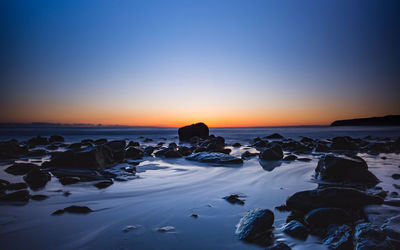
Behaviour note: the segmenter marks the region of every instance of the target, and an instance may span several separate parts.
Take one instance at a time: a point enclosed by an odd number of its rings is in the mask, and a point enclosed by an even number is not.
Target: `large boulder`
[[[207,152],[198,152],[200,153],[195,153],[185,158],[188,160],[201,162],[206,163],[231,164],[239,164],[243,163],[243,159],[239,158],[229,155],[221,153]]]
[[[278,144],[273,144],[272,146],[260,152],[259,157],[261,160],[268,161],[273,161],[282,160],[283,158],[283,154],[282,147]]]
[[[209,134],[209,130],[208,126],[203,123],[198,123],[194,124],[179,128],[178,131],[179,136],[179,140],[183,141],[187,141],[191,138],[195,136],[204,139],[208,138]]]
[[[52,135],[51,137],[50,135],[49,141],[50,143],[55,142],[64,142],[64,137],[63,137],[59,135]]]
[[[306,227],[300,222],[296,220],[291,220],[291,221],[284,225],[283,230],[285,233],[293,237],[301,239],[306,239],[308,235],[308,231]]]
[[[45,164],[46,167],[61,168],[89,169],[100,170],[106,168],[110,164],[114,162],[111,151],[108,146],[101,145],[101,146],[92,147],[88,147],[82,150],[77,151],[75,150],[70,150],[63,152],[57,152],[53,154],[51,161]]]
[[[25,182],[29,185],[30,188],[34,190],[39,189],[44,187],[49,180],[50,182],[51,176],[47,171],[43,170],[42,170],[38,167],[30,170],[26,176],[24,178]]]
[[[369,195],[357,189],[352,188],[330,187],[327,188],[317,189],[298,192],[291,196],[287,199],[286,204],[289,210],[294,211],[300,211],[307,212],[313,209],[320,208],[334,207],[341,208],[360,209],[367,205],[372,204],[383,204],[383,199],[377,196]]]
[[[347,136],[343,136],[339,137],[336,137],[332,138],[332,141],[331,148],[335,150],[358,150],[359,148],[357,144],[353,142],[352,138]]]
[[[38,137],[34,137],[28,140],[28,144],[35,146],[40,145],[45,145],[49,144],[49,139],[45,137],[37,136]]]
[[[20,146],[15,140],[12,140],[8,141],[0,142],[0,158],[15,158],[19,156],[28,152],[28,149],[29,148]]]
[[[140,148],[135,146],[131,146],[127,148],[126,152],[126,156],[127,158],[136,159],[141,159],[143,157],[144,153],[144,151]]]
[[[29,201],[30,197],[30,195],[28,190],[20,190],[18,191],[6,194],[0,197],[0,201],[20,201],[25,202]]]
[[[246,241],[255,243],[263,245],[271,242],[271,232],[274,221],[274,215],[272,211],[268,209],[262,209],[258,208],[252,210],[248,212],[241,218],[237,227],[236,233],[239,237],[239,239]]]
[[[126,141],[124,140],[116,140],[106,143],[107,148],[108,147],[109,147],[112,153],[112,158],[113,156],[114,161],[118,162],[122,162],[125,157],[125,153]]]
[[[392,250],[396,249],[391,243],[390,239],[387,236],[380,228],[379,226],[368,223],[361,223],[356,226],[354,235],[355,241],[355,249],[358,250],[380,249],[381,250]]]
[[[329,154],[321,157],[315,170],[316,177],[321,180],[335,182],[341,182],[353,184],[357,184],[369,187],[375,186],[379,181],[377,177],[372,173],[368,169],[367,163],[360,157],[356,156],[336,156],[332,154]]]

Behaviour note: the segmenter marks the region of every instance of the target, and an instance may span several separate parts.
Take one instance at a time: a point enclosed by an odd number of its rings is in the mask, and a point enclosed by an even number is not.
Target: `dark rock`
[[[198,214],[196,214],[192,213],[194,214],[189,215],[194,218],[198,218]]]
[[[342,225],[340,226],[334,226],[330,231],[323,241],[326,246],[330,249],[335,250],[340,250],[353,249],[353,243],[352,232],[350,227],[346,225]]]
[[[81,142],[76,142],[78,143],[73,143],[68,146],[69,149],[79,150],[83,145]]]
[[[95,184],[96,185],[93,185],[99,189],[103,189],[108,187],[113,184],[113,181],[111,180],[105,180],[107,181],[103,181]]]
[[[301,158],[297,158],[298,161],[307,162],[309,162],[313,159],[307,158],[303,158],[305,157]]]
[[[399,174],[396,173],[392,175],[392,178],[398,180],[396,179],[400,179],[400,174]]]
[[[191,140],[189,139],[195,136],[196,136],[202,139],[204,139],[208,138],[209,134],[209,128],[203,123],[197,123],[191,125],[179,128],[178,131],[179,136],[179,140],[184,141]]]
[[[189,156],[192,152],[192,150],[188,147],[184,146],[180,146],[178,150],[181,155],[184,156]]]
[[[282,159],[285,161],[293,161],[297,159],[297,156],[290,154],[292,155],[288,155]]]
[[[235,143],[234,142],[233,147],[241,147],[241,144],[239,143]]]
[[[332,149],[330,147],[320,142],[319,142],[316,147],[315,150],[317,152],[328,152]]]
[[[42,195],[38,194],[40,195],[35,195],[31,196],[32,201],[33,200],[40,201],[44,200],[48,198],[48,196],[44,195]]]
[[[46,150],[42,149],[33,149],[35,150],[31,150],[26,153],[26,156],[32,156],[30,157],[41,156],[46,155],[48,152]]]
[[[152,146],[147,146],[144,150],[144,156],[149,156],[153,153],[155,148]]]
[[[394,239],[399,240],[400,240],[400,215],[397,215],[386,220],[384,224],[381,227],[382,231],[386,233],[385,234]]]
[[[279,242],[271,246],[266,247],[265,250],[291,250],[291,248],[286,244],[282,242]]]
[[[66,208],[55,211],[52,215],[57,215],[62,214],[66,212],[68,213],[85,214],[92,212],[94,211],[86,206],[77,206],[73,205],[73,206],[66,207]]]
[[[227,196],[223,197],[223,199],[224,199],[229,202],[229,203],[234,204],[244,205],[245,203],[246,202],[242,199],[240,199],[242,196],[238,194],[234,194]]]
[[[125,140],[116,140],[106,143],[106,145],[107,147],[111,149],[112,155],[113,160],[116,162],[122,162],[125,157],[125,150],[126,144]]]
[[[95,147],[89,147],[79,151],[70,150],[63,152],[55,152],[52,157],[51,161],[46,164],[46,167],[61,168],[89,169],[97,169],[97,170],[106,168],[108,164],[113,163],[112,153],[107,146],[97,146]]]
[[[21,190],[7,194],[4,195],[0,197],[0,201],[20,201],[25,202],[29,201],[30,197],[29,192],[28,190]]]
[[[315,170],[317,178],[324,181],[341,182],[363,185],[369,187],[375,186],[379,181],[375,175],[368,171],[368,167],[365,161],[361,158],[357,156],[336,156],[331,154],[327,154],[329,155],[322,156],[318,163],[318,165]]]
[[[36,168],[39,167],[35,164],[29,163],[14,163],[13,165],[5,169],[5,173],[6,172],[13,175],[24,175],[28,173],[32,168]]]
[[[274,221],[274,215],[272,211],[268,209],[262,209],[258,208],[250,211],[245,214],[241,219],[237,227],[236,233],[239,237],[239,239],[249,242],[255,243],[263,245],[269,245],[271,242],[273,237],[271,232]]]
[[[45,145],[49,144],[49,142],[48,138],[39,136],[32,138],[28,140],[28,144],[35,145],[35,146],[38,145]]]
[[[15,190],[26,189],[28,187],[26,183],[21,182],[19,183],[12,183],[8,184],[5,188],[7,190]]]
[[[59,146],[54,144],[50,144],[50,145],[46,147],[46,149],[51,150],[55,150],[59,148]]]
[[[152,142],[154,140],[150,138],[146,138],[142,141],[146,143],[148,142]]]
[[[363,223],[356,225],[354,235],[355,241],[355,249],[359,250],[368,249],[378,249],[382,250],[395,249],[388,239],[385,233],[376,225],[369,223]]]
[[[268,142],[266,141],[261,140],[259,141],[258,141],[252,145],[254,147],[258,149],[267,147],[268,146]]]
[[[242,153],[241,158],[243,159],[247,159],[258,155],[258,153],[251,153],[248,151],[244,151],[246,152]]]
[[[282,147],[278,144],[273,144],[271,147],[266,149],[261,152],[260,151],[259,157],[261,160],[268,161],[273,161],[282,160],[283,158],[283,154]]]
[[[134,146],[131,146],[127,148],[126,152],[126,156],[127,158],[136,159],[141,159],[143,157],[144,153],[142,149]],[[148,148],[149,147],[145,148],[148,149]]]
[[[313,143],[314,140],[312,138],[306,137],[302,137],[302,139],[300,141],[303,143]]]
[[[386,222],[389,218],[396,216],[400,214],[400,209],[399,207],[384,205],[368,205],[363,208],[364,215],[367,220],[373,224],[380,225],[381,225]]]
[[[285,138],[281,135],[277,133],[274,133],[265,137],[267,139],[281,139]]]
[[[354,142],[353,143],[351,138],[347,136],[342,136],[344,137],[334,137],[332,140],[331,148],[337,150],[358,150],[359,147]]]
[[[344,210],[340,208],[336,208],[330,207],[332,208],[319,208],[312,210],[305,216],[305,220],[308,225],[313,228],[325,228],[330,225],[334,224],[335,225],[341,225],[349,223],[353,220],[352,219],[348,213]]]
[[[51,137],[50,135],[49,141],[50,143],[55,142],[64,142],[64,137],[63,137],[59,135],[52,135]]]
[[[74,184],[80,182],[81,179],[78,177],[64,176],[66,177],[62,177],[58,180],[60,181],[62,185],[67,185]]]
[[[7,188],[5,187],[11,183],[5,180],[1,179],[0,180],[0,193]]]
[[[106,144],[108,140],[104,138],[100,139],[98,139],[93,142],[97,145],[101,145]]]
[[[301,239],[306,239],[308,235],[308,231],[306,227],[303,224],[296,220],[292,220],[283,227],[283,232],[293,237]]]
[[[286,202],[287,207],[292,211],[294,210],[303,211],[307,212],[313,209],[320,208],[333,207],[342,208],[359,209],[367,205],[374,204],[383,204],[383,199],[377,196],[369,195],[359,190],[352,188],[328,187],[329,188],[318,189],[298,192],[288,198]]]
[[[32,168],[27,174],[24,178],[25,182],[29,185],[30,188],[35,190],[36,189],[43,188],[46,184],[51,178],[51,176],[47,171],[39,169],[39,167],[35,168]]]
[[[217,153],[211,152],[212,153],[206,152],[202,152],[198,153],[195,153],[185,158],[188,160],[201,162],[208,163],[228,164],[239,164],[243,163],[243,160],[239,158],[221,153]]]
[[[127,146],[128,147],[132,146],[133,147],[139,147],[140,145],[140,143],[138,142],[130,141]]]
[[[399,184],[395,184],[394,182],[393,187],[397,188],[395,189],[400,189],[400,185]]]
[[[14,158],[24,154],[28,151],[27,147],[23,147],[19,145],[16,141],[12,140],[9,141],[1,142],[0,143],[0,158],[4,159],[5,158]]]

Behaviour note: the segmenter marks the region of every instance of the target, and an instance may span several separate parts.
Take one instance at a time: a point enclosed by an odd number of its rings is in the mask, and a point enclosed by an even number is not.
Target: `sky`
[[[251,126],[324,125],[338,119],[400,114],[400,1],[343,0],[331,1],[216,0],[190,1],[101,1],[61,1],[15,1],[0,2],[0,74],[0,122],[41,122],[110,124],[149,126],[179,126],[201,121],[211,126]]]

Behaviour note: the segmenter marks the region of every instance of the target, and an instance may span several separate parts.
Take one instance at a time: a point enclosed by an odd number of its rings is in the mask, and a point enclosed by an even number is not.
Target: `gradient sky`
[[[91,123],[135,125],[178,126],[202,120],[210,126],[257,126],[327,124],[337,119],[400,114],[400,1],[254,1],[250,0],[170,1],[17,1],[11,1],[1,1],[1,37],[0,122],[36,122]]]

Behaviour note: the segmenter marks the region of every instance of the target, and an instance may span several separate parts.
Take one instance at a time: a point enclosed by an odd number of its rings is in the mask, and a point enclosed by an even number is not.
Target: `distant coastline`
[[[331,125],[332,126],[400,126],[400,115],[386,115],[388,116],[380,117],[360,118],[355,119],[341,120],[334,121]]]

